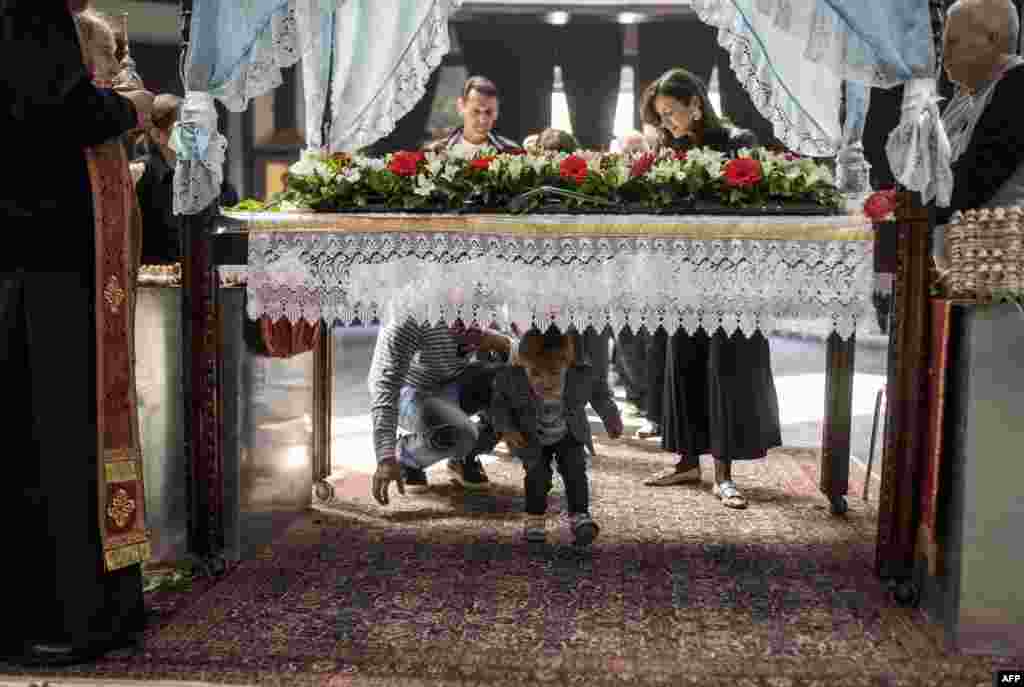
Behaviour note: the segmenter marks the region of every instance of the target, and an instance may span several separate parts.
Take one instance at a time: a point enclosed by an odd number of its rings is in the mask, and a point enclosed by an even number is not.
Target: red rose
[[[521,156],[527,155],[527,150],[519,148],[515,148],[508,151],[504,154],[512,155]]]
[[[575,182],[576,184],[580,184],[584,182],[587,176],[588,172],[587,162],[582,158],[575,155],[569,155],[560,163],[560,175]]]
[[[724,169],[724,175],[726,183],[731,186],[738,187],[746,187],[755,185],[762,180],[762,168],[759,161],[749,158],[737,158],[727,162]]]
[[[495,157],[481,157],[471,161],[470,166],[474,169],[484,171],[488,170],[492,161]]]
[[[426,159],[424,152],[415,152],[401,151],[394,154],[388,166],[389,170],[395,174],[401,176],[416,176],[418,164]]]
[[[634,160],[631,166],[630,173],[631,178],[642,176],[648,172],[654,164],[655,156],[653,153],[644,153]]]
[[[674,152],[673,156],[675,160],[680,161],[686,161],[689,153],[685,150],[680,150]]]
[[[883,221],[896,210],[897,202],[896,191],[891,189],[878,191],[869,196],[864,205],[864,212],[871,220],[876,222]]]
[[[790,152],[785,152],[785,161],[793,161],[800,160],[801,156],[797,154]]]

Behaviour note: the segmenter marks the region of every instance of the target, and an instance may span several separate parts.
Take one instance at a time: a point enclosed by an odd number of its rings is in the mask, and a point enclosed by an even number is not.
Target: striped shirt
[[[403,386],[411,386],[418,389],[436,389],[451,381],[464,371],[469,361],[468,357],[459,353],[459,341],[446,324],[430,325],[421,324],[410,318],[401,323],[392,321],[381,330],[378,336],[368,379],[368,384],[371,395],[371,412],[375,450],[377,461],[395,457],[400,391]]]

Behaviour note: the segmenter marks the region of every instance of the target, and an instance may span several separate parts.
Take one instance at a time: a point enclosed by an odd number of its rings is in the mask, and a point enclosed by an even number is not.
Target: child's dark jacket
[[[496,432],[520,432],[527,437],[529,444],[525,451],[533,453],[540,449],[538,426],[538,404],[531,394],[529,382],[525,371],[522,367],[508,366],[497,371],[493,383],[493,392],[490,416]],[[608,385],[599,383],[593,367],[585,363],[577,363],[567,369],[562,399],[567,430],[572,437],[585,446],[594,454],[590,423],[587,417],[586,406],[589,402],[607,427],[615,419],[619,419],[619,412]],[[519,451],[513,449],[514,454],[519,455]]]

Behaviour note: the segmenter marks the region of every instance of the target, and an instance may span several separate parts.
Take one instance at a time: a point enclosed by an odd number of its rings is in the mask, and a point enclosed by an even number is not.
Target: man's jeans
[[[452,382],[436,389],[419,389],[409,386],[401,387],[399,402],[399,427],[409,433],[400,439],[400,462],[407,467],[424,469],[446,458],[462,460],[491,450],[497,444],[497,437],[484,412],[479,423],[472,420],[471,415],[486,410],[490,400],[490,389],[495,367],[475,364],[470,366]]]

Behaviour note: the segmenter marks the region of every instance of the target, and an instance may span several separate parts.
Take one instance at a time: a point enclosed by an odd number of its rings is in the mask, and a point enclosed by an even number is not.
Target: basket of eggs
[[[955,213],[945,231],[946,252],[950,262],[946,282],[948,294],[955,298],[965,298],[986,302],[1009,300],[1019,301],[1024,295],[1024,208],[1018,207],[970,210]]]

